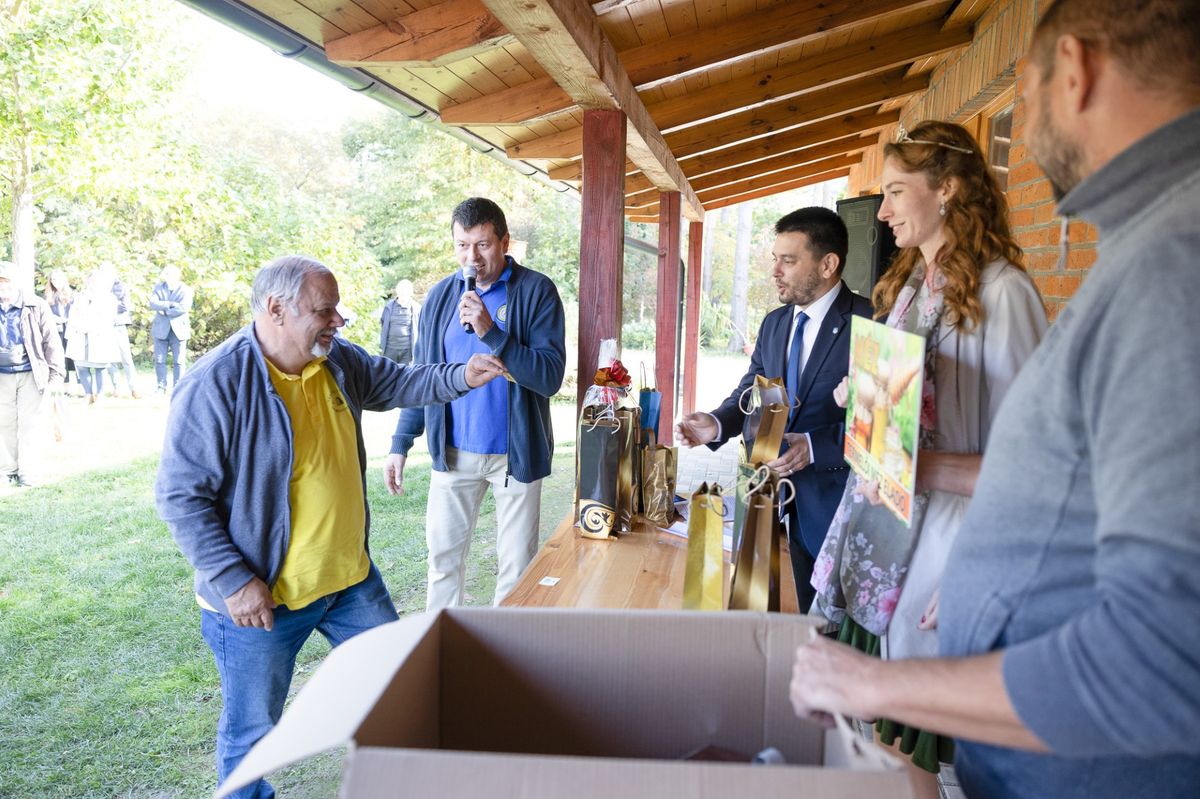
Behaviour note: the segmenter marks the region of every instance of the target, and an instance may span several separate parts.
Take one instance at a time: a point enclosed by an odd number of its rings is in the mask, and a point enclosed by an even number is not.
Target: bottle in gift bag
[[[615,416],[605,414],[601,406],[588,406],[583,409],[578,427],[576,477],[576,523],[585,537],[605,539],[610,537],[619,527],[617,512],[618,502],[618,476],[620,460],[620,424]]]

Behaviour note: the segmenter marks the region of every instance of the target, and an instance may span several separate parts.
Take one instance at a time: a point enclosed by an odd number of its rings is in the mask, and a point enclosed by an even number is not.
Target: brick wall
[[[909,128],[924,119],[947,119],[971,126],[979,111],[1021,79],[1026,65],[1025,56],[1035,23],[1047,0],[1000,0],[978,20],[973,44],[956,53],[934,71],[928,91],[911,99],[902,109],[901,118]],[[1014,109],[1012,146],[1010,150],[1008,196],[1012,225],[1018,242],[1026,252],[1026,264],[1043,297],[1051,321],[1076,290],[1095,258],[1096,229],[1077,220],[1069,226],[1070,253],[1066,264],[1058,265],[1061,218],[1054,214],[1055,204],[1049,182],[1028,154],[1024,139],[1025,109],[1019,98]],[[882,164],[882,148],[875,148],[850,172],[848,196],[878,191]],[[882,141],[893,140],[897,129],[893,126],[883,130]]]
[[[1018,100],[1014,109],[1013,128],[1013,143],[1010,151],[1008,196],[1011,224],[1018,242],[1026,253],[1026,265],[1042,295],[1051,322],[1078,288],[1096,256],[1097,230],[1082,221],[1072,221],[1068,227],[1069,251],[1067,262],[1059,266],[1060,255],[1059,244],[1062,218],[1054,213],[1055,205],[1050,184],[1028,153],[1024,137],[1026,116],[1024,103]],[[1027,60],[1023,57],[1017,64],[1018,80],[1023,74]]]

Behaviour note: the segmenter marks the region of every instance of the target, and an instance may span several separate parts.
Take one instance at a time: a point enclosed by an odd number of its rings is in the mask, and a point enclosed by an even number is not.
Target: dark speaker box
[[[849,244],[846,264],[843,273],[843,279],[852,291],[870,299],[875,284],[890,264],[896,250],[895,241],[889,226],[878,219],[877,215],[883,199],[883,195],[870,195],[837,201],[837,211],[848,228]]]

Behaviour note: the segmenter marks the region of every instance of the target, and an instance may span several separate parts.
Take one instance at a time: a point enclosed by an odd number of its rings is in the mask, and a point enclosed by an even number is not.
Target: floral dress
[[[920,630],[917,624],[941,582],[944,566],[969,501],[967,497],[934,490],[914,500],[913,526],[907,530],[883,506],[873,506],[854,493],[857,477],[851,477],[815,564],[813,581],[820,611],[830,620],[843,623],[838,635],[859,649],[889,659],[938,656],[937,630]],[[1047,324],[1041,300],[1027,273],[1000,259],[981,271],[979,293],[985,317],[970,331],[941,323],[936,292],[924,283],[924,266],[919,264],[888,315],[888,323],[916,333],[924,326],[927,333],[926,383],[922,392],[920,449],[972,454],[984,452],[991,424],[1012,380],[1039,342]],[[914,763],[934,771],[949,752],[941,739],[884,722],[879,733],[889,744],[892,731],[902,736],[901,751],[914,755]],[[910,288],[913,306],[903,313],[899,310]],[[939,320],[935,328],[930,323],[936,312]]]

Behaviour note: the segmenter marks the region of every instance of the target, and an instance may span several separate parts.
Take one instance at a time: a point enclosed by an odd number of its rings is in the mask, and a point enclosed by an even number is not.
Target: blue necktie
[[[792,402],[794,407],[797,402],[798,388],[801,369],[801,357],[803,346],[802,336],[805,324],[809,317],[803,312],[796,315],[795,330],[789,352],[785,379],[788,395]]]

